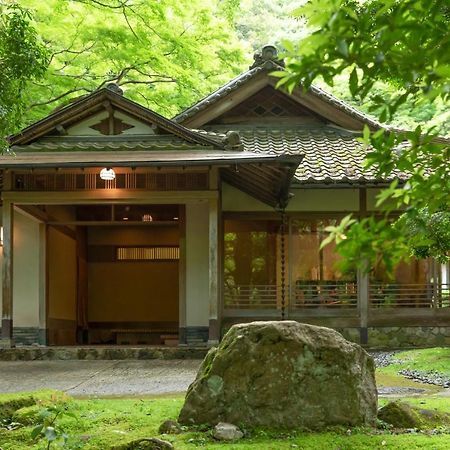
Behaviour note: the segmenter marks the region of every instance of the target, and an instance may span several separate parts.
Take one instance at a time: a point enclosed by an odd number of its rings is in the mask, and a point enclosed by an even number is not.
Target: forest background
[[[324,242],[336,241],[338,251],[349,265],[367,268],[382,264],[391,270],[400,259],[414,255],[422,258],[434,256],[444,263],[450,260],[450,177],[448,164],[450,147],[446,140],[436,141],[435,136],[450,135],[450,73],[448,20],[450,13],[447,0],[321,0],[116,0],[0,0],[0,148],[7,149],[6,136],[112,81],[120,85],[126,96],[167,117],[171,117],[230,80],[251,65],[253,52],[268,43],[275,44],[286,56],[287,71],[279,72],[279,84],[288,90],[299,84],[308,87],[311,82],[323,86],[338,97],[393,127],[381,129],[371,134],[368,128],[364,130],[363,141],[372,147],[365,164],[376,165],[378,176],[388,178],[396,169],[410,174],[408,181],[400,186],[395,179],[377,198],[385,217],[345,218]],[[399,217],[394,211],[405,211]]]
[[[45,116],[54,110],[110,82],[121,84],[126,96],[169,118],[222,85],[251,65],[253,53],[265,44],[276,44],[282,51],[285,41],[297,42],[310,33],[305,21],[289,14],[305,1],[267,0],[162,0],[154,1],[132,0],[24,0],[17,2],[0,0],[2,11],[15,2],[32,13],[28,19],[47,52],[48,68],[45,73],[26,82],[21,89],[23,104],[19,118],[4,131],[10,133]],[[416,107],[408,103],[401,106],[392,124],[411,129],[423,122],[439,126],[441,134],[450,134],[450,112],[440,100]],[[379,82],[372,90],[371,94],[362,102],[352,98],[348,89],[347,75],[343,75],[334,79],[334,86],[325,89],[369,114],[373,96],[389,96],[395,87]]]

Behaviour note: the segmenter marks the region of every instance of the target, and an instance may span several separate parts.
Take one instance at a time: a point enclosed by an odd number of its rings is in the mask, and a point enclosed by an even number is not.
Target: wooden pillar
[[[369,303],[369,281],[368,266],[363,269],[359,269],[357,273],[358,301],[358,309],[360,320],[360,344],[368,344],[368,325]],[[367,217],[367,189],[363,188],[359,188],[359,215],[360,219]]]
[[[179,278],[179,345],[187,345],[186,324],[186,205],[179,205],[178,224],[179,222],[179,262],[178,264]]]
[[[369,277],[367,271],[359,269],[357,275],[358,297],[358,310],[360,321],[360,344],[368,344],[368,323],[369,301]]]
[[[2,224],[3,228],[3,252],[2,275],[2,331],[0,343],[0,347],[9,348],[14,346],[13,335],[13,228],[14,216],[13,203],[9,201],[4,201],[3,204],[2,216],[3,220]]]
[[[219,217],[219,202],[217,197],[209,201],[209,337],[208,342],[210,346],[218,343],[220,338],[219,302]]]

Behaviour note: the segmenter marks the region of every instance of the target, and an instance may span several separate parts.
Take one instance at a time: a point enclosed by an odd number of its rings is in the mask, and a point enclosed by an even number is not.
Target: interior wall
[[[186,204],[186,327],[209,327],[209,243],[208,239],[209,233],[209,207],[207,201],[199,201],[199,203]]]
[[[122,323],[127,322],[136,325],[146,323],[178,323],[178,261],[115,261],[115,247],[125,246],[179,246],[179,236],[178,225],[170,226],[89,227],[88,232],[88,319],[90,324],[100,327],[104,324],[114,327],[111,322]]]
[[[39,322],[39,223],[36,221],[16,211],[14,215],[14,235],[13,250],[14,254],[13,265],[14,276],[13,283],[13,327],[39,328]]]
[[[47,282],[48,302],[48,318],[47,322],[48,332],[48,340],[50,345],[68,345],[76,343],[77,291],[77,268],[76,239],[65,234],[60,230],[49,226],[47,234],[47,258],[48,278]]]

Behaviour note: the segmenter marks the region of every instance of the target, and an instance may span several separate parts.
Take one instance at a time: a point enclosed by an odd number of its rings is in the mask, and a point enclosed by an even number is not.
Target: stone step
[[[189,345],[185,347],[157,346],[112,346],[94,346],[38,347],[33,346],[8,349],[0,349],[0,361],[50,360],[142,360],[161,359],[165,360],[172,359],[203,359],[207,352],[207,349],[194,345]]]
[[[164,345],[170,347],[177,347],[179,343],[179,340],[177,339],[165,339],[164,341]]]

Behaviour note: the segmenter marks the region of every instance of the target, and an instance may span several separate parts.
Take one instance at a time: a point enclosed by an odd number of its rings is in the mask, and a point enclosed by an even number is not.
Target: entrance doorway
[[[179,294],[180,228],[184,209],[178,205],[101,205],[61,206],[65,213],[65,218],[59,217],[49,223],[47,234],[47,325],[49,345],[109,345],[178,345]],[[47,214],[54,208],[47,207]]]

